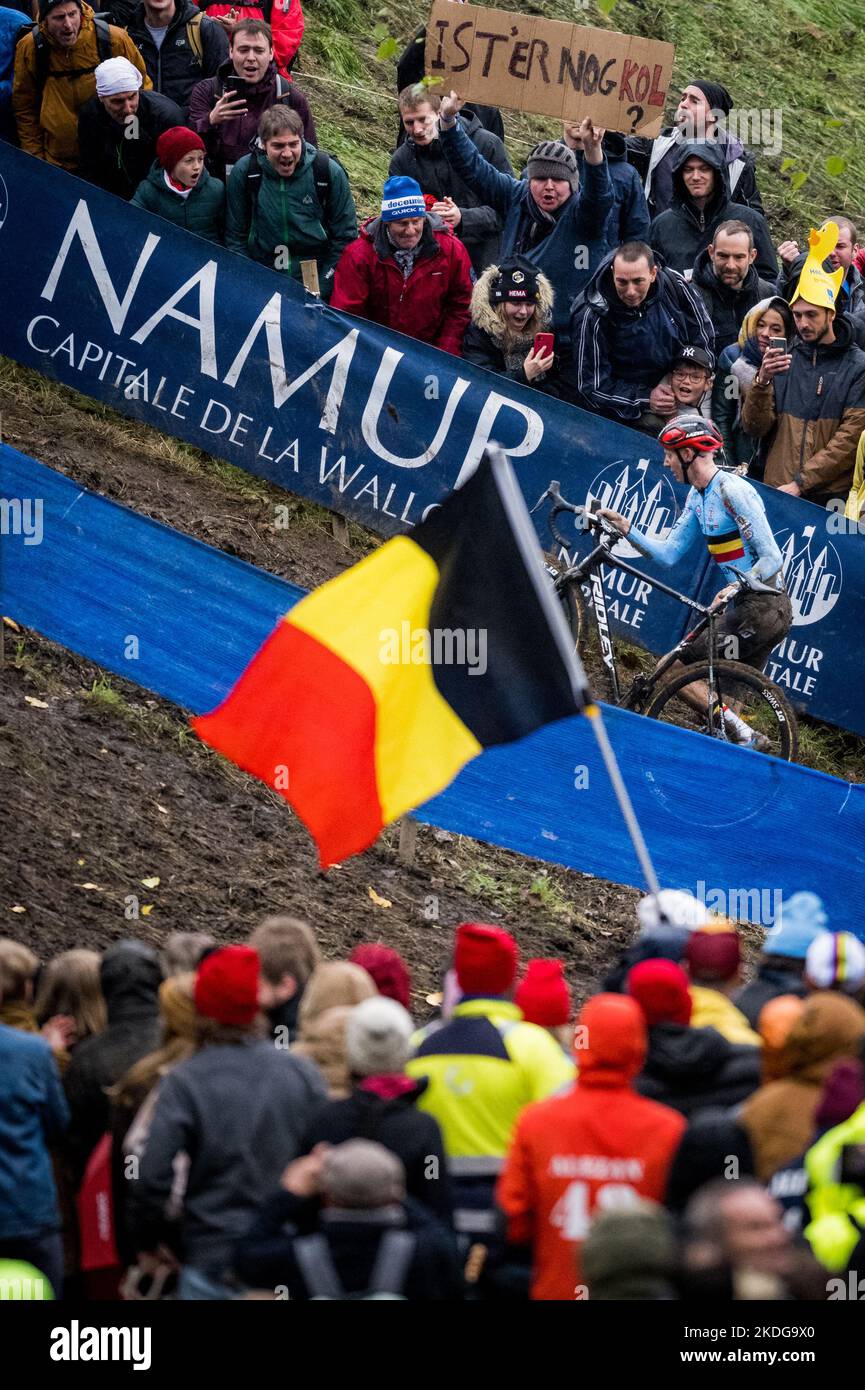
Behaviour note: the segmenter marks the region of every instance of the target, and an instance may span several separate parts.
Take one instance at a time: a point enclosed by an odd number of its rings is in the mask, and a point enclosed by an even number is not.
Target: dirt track
[[[242,938],[265,912],[285,909],[311,918],[327,955],[343,954],[359,941],[382,939],[403,951],[414,969],[418,1012],[446,966],[453,925],[465,919],[501,921],[516,930],[524,955],[561,955],[580,997],[596,986],[606,966],[633,934],[635,892],[421,827],[416,864],[409,869],[396,861],[396,831],[386,832],[375,849],[326,875],[319,874],[310,838],[280,798],[209,753],[186,731],[180,710],[115,677],[106,686],[99,668],[33,635],[6,631],[6,665],[0,672],[0,776],[4,789],[0,815],[0,932],[29,942],[43,958],[74,944],[103,945],[129,931],[157,942],[171,929],[203,929],[222,939]],[[5,391],[1,396],[5,440],[91,488],[224,550],[306,586],[321,582],[356,560],[372,540],[352,527],[352,550],[333,539],[325,513],[301,507],[287,531],[274,528],[274,508],[294,499],[208,462],[180,465],[152,432],[124,433],[93,408],[71,404],[66,393],[51,392],[41,419],[26,399]],[[129,920],[131,895],[151,912]],[[438,899],[438,921],[428,920],[431,896]],[[140,881],[155,876],[160,884],[148,890]],[[377,906],[368,889],[392,905]]]

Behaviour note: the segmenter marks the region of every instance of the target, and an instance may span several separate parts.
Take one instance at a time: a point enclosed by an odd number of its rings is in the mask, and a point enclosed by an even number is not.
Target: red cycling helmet
[[[663,427],[658,436],[659,441],[665,449],[677,450],[686,446],[700,453],[710,453],[723,448],[723,439],[719,429],[714,421],[695,412],[684,412],[672,417]]]

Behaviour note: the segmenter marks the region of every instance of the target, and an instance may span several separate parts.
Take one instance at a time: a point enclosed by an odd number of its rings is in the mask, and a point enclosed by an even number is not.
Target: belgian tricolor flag
[[[384,826],[442,791],[468,761],[488,747],[518,739],[545,724],[578,713],[590,697],[514,474],[503,452],[492,448],[471,477],[411,533],[390,540],[339,577],[323,585],[293,607],[255,655],[227,698],[215,711],[191,721],[206,743],[283,794],[314,836],[324,868],[372,845]]]

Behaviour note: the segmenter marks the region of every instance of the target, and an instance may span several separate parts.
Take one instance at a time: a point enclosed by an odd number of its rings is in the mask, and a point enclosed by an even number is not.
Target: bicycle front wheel
[[[755,669],[738,662],[716,661],[713,666],[715,691],[720,704],[733,712],[759,736],[760,749],[786,761],[795,761],[798,748],[798,724],[790,705],[775,684]],[[705,708],[698,708],[709,679],[709,663],[701,662],[688,667],[659,688],[650,698],[645,711],[647,716],[690,729],[733,743],[737,742],[726,721],[711,717]]]
[[[588,643],[589,631],[586,603],[579,582],[558,579],[556,583],[556,591],[573,638],[575,648],[581,657],[585,658]]]

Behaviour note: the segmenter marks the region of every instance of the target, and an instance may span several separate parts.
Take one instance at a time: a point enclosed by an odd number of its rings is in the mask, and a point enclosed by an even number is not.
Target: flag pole
[[[590,702],[583,711],[590,722],[619,806],[650,893],[656,897],[660,890],[658,879],[644,838],[614,752],[609,739],[600,708],[596,703]]]
[[[605,727],[600,709],[592,696],[584,668],[567,625],[560,605],[543,573],[543,553],[513,469],[503,448],[491,442],[487,449],[503,502],[511,521],[515,538],[522,552],[528,573],[536,582],[536,592],[558,646],[561,657],[570,675],[576,706],[589,719],[621,813],[650,893],[656,896],[660,890],[657,875]]]

